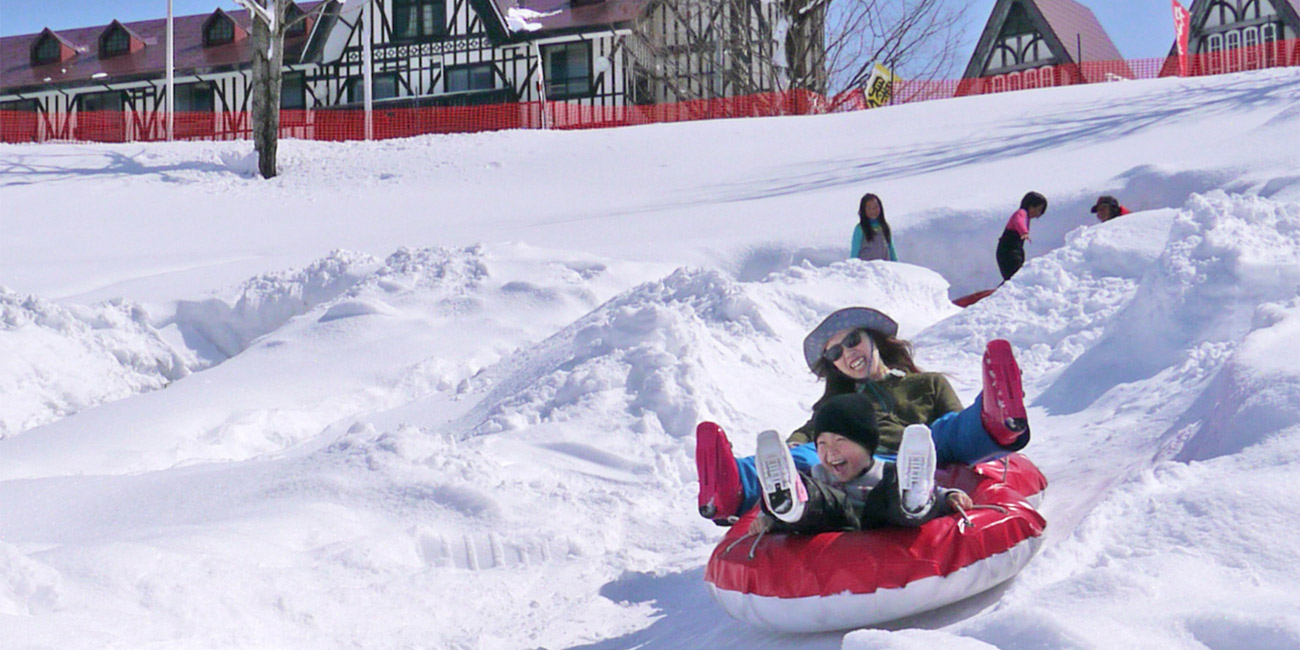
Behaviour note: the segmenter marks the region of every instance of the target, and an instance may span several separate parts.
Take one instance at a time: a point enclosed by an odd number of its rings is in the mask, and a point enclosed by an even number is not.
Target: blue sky
[[[164,17],[166,10],[166,0],[0,0],[0,35],[36,33],[47,26],[55,30],[105,24],[115,19],[125,22]],[[1167,53],[1173,40],[1173,30],[1169,0],[1081,0],[1083,5],[1090,7],[1126,59],[1161,57]],[[971,4],[965,51],[972,51],[975,41],[990,15],[995,0],[974,0]],[[230,0],[172,0],[176,15],[207,13],[217,7],[232,8],[236,5]],[[1190,7],[1190,0],[1184,0],[1183,4]]]

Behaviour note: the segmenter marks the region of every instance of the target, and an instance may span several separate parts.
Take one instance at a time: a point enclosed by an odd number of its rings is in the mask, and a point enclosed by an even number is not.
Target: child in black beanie
[[[834,530],[856,530],[884,526],[918,526],[930,520],[953,513],[956,507],[969,508],[972,500],[962,490],[938,488],[934,485],[935,453],[927,426],[914,424],[906,430],[896,463],[878,462],[874,458],[879,436],[872,402],[862,394],[850,393],[831,397],[818,411],[814,419],[814,440],[821,463],[805,474],[796,473],[790,452],[775,431],[760,433],[756,465],[763,488],[763,517],[757,518],[751,532],[763,532],[773,528],[792,532],[813,533]]]

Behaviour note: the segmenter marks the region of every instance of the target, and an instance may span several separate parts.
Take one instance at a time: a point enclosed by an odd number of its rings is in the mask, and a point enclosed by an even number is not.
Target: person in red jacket
[[[1129,214],[1130,210],[1120,204],[1114,196],[1104,195],[1099,197],[1095,205],[1091,208],[1091,212],[1095,214],[1100,222],[1105,222],[1117,217]]]

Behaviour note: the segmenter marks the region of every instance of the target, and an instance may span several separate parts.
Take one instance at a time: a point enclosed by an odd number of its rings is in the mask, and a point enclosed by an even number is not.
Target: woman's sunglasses
[[[842,357],[845,349],[855,347],[861,344],[863,340],[869,336],[866,330],[862,329],[855,329],[847,335],[837,344],[828,347],[822,352],[822,357],[829,362],[833,363]]]

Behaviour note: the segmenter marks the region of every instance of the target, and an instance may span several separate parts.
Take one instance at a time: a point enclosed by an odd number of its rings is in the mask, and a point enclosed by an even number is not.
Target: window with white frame
[[[1216,74],[1222,71],[1223,65],[1223,51],[1224,42],[1222,34],[1212,34],[1206,38],[1205,59],[1206,71],[1210,74]]]

